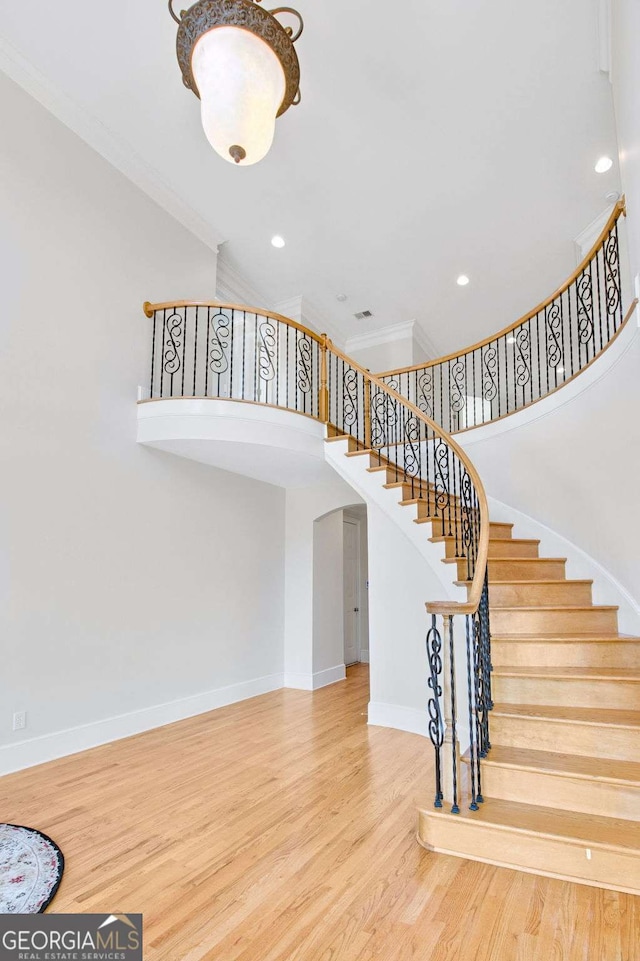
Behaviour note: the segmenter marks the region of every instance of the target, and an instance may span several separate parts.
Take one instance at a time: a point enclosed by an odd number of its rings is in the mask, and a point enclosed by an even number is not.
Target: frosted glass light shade
[[[276,117],[284,98],[286,86],[284,71],[278,57],[268,44],[250,31],[235,26],[222,26],[208,31],[198,41],[193,50],[192,69],[201,99],[201,115],[205,135],[216,152],[227,161],[248,165],[258,162],[266,155],[273,141]]]

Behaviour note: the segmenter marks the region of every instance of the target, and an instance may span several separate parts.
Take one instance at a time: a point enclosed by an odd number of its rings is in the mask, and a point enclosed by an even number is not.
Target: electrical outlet
[[[13,731],[17,731],[22,730],[26,728],[26,711],[18,711],[13,714]]]

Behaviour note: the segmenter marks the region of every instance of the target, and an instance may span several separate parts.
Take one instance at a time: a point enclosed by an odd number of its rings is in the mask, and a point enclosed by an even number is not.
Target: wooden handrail
[[[372,384],[409,410],[413,416],[427,425],[435,435],[445,442],[463,464],[474,486],[477,495],[480,513],[480,533],[474,574],[467,602],[443,601],[427,602],[426,607],[428,613],[441,615],[474,614],[479,606],[484,585],[488,554],[490,528],[488,503],[485,490],[477,470],[466,453],[442,427],[432,420],[417,407],[381,380],[380,376],[372,374],[341,351],[327,337],[326,342],[327,347],[333,354],[362,375],[366,382]]]
[[[151,318],[157,310],[184,308],[213,308],[223,310],[236,310],[251,314],[276,320],[305,334],[322,346],[325,342],[324,335],[320,335],[301,324],[283,315],[264,309],[245,305],[231,304],[216,302],[208,302],[177,300],[168,302],[156,303],[144,302],[143,311],[147,317]]]
[[[615,205],[609,218],[593,246],[571,275],[555,292],[540,303],[535,308],[519,318],[516,322],[506,327],[500,331],[472,345],[430,361],[377,373],[378,377],[394,376],[439,366],[453,360],[457,360],[508,335],[536,316],[563,294],[576,280],[582,273],[597,253],[612,227],[626,211],[625,199],[623,196]]]

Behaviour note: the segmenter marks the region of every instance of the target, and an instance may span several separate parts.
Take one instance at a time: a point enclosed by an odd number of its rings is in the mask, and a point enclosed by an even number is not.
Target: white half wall
[[[190,459],[285,488],[306,487],[333,480],[335,475],[324,459],[325,425],[310,417],[284,409],[278,409],[255,403],[229,399],[199,398],[177,398],[140,402],[137,407],[138,421],[138,442]]]
[[[0,144],[0,255],[3,266],[2,350],[0,354],[0,630],[3,669],[0,675],[0,771],[19,767],[223,703],[283,683],[284,491],[136,444],[136,386],[148,375],[150,338],[149,321],[142,313],[141,302],[187,296],[208,299],[215,288],[215,254],[19,88],[0,75],[0,111],[4,128]],[[27,728],[12,733],[12,714],[27,712]]]
[[[441,598],[429,597],[433,578],[428,562],[407,539],[392,518],[375,504],[368,503],[369,576],[369,625],[370,687],[369,724],[386,726],[424,735],[428,734],[426,709],[428,698],[427,687],[428,667],[426,655],[425,639],[429,624],[424,602]]]

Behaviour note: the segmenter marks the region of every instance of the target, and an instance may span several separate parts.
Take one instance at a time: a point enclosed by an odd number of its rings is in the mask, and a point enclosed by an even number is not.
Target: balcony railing
[[[619,201],[592,250],[562,287],[538,306],[508,328],[466,349],[426,363],[377,375],[450,433],[455,433],[497,420],[529,406],[566,384],[588,366],[610,345],[622,328],[635,303],[625,316],[623,310],[618,222],[625,210],[624,201]]]
[[[274,313],[242,306],[185,302],[144,304],[145,313],[153,320],[149,388],[149,399],[155,400],[180,397],[229,399],[280,407],[320,419],[320,348],[326,339],[286,318]]]

